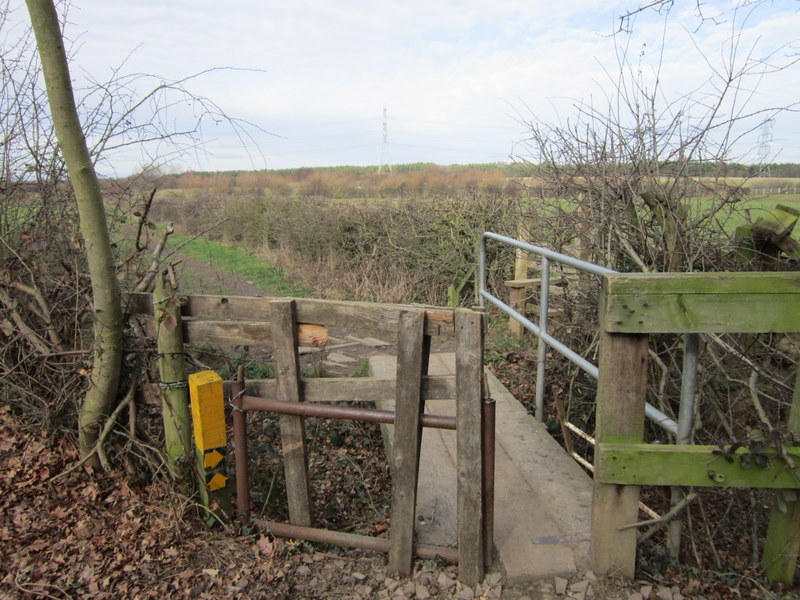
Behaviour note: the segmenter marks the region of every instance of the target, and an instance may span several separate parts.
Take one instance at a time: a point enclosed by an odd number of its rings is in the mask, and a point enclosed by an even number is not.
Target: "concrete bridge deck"
[[[497,559],[510,584],[558,575],[567,576],[588,568],[592,484],[590,478],[494,376],[486,370],[490,393],[496,402],[495,546]],[[456,436],[454,431],[427,428],[423,430],[417,502],[417,537],[419,542],[447,546],[456,546]],[[396,374],[396,357],[389,355],[377,355],[370,358],[371,375],[378,378],[394,378]],[[431,375],[455,374],[455,355],[451,353],[431,354],[428,370]],[[455,400],[432,400],[427,402],[426,413],[455,415]],[[391,425],[383,436],[388,440],[387,449],[391,453]],[[392,408],[391,400],[380,407]]]

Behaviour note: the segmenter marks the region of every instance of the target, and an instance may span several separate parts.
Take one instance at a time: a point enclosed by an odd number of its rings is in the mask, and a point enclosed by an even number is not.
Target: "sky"
[[[719,71],[730,56],[732,32],[739,34],[739,69],[746,55],[769,59],[770,65],[787,65],[800,54],[800,1],[776,0],[733,12],[738,2],[709,0],[702,4],[702,22],[696,0],[676,0],[668,17],[648,9],[630,22],[632,33],[619,32],[619,16],[639,6],[636,0],[403,0],[229,0],[136,0],[72,0],[65,30],[76,88],[83,89],[88,78],[104,81],[117,69],[121,74],[146,73],[156,77],[131,83],[137,94],[162,81],[176,80],[219,67],[185,82],[190,92],[212,100],[224,113],[249,124],[236,131],[224,119],[208,120],[203,125],[203,149],[176,158],[168,168],[175,171],[283,168],[433,162],[443,165],[531,160],[530,147],[525,143],[532,120],[563,124],[574,121],[577,103],[602,108],[612,95],[620,53],[627,48],[632,77],[651,87],[658,77],[660,113],[669,116],[677,105],[685,107],[687,121],[701,113],[715,84],[711,69]],[[735,159],[754,163],[765,150],[775,162],[800,162],[800,114],[795,110],[776,115],[769,132],[760,127],[761,117],[748,121],[749,132],[734,146]],[[754,71],[737,91],[737,104],[723,107],[738,114],[791,105],[799,101],[800,70],[796,64],[764,75]],[[156,149],[127,149],[110,154],[105,168],[124,175],[147,163]],[[199,108],[178,101],[163,118],[167,126],[184,127]],[[25,23],[24,2],[12,0],[15,17]],[[687,96],[697,100],[688,110]]]

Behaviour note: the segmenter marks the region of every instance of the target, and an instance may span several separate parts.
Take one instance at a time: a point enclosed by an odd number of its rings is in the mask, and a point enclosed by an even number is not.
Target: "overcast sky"
[[[759,58],[778,50],[771,60],[786,63],[788,55],[800,53],[800,2],[796,0],[777,0],[763,5],[745,23],[743,10],[735,20],[728,10],[736,2],[708,0],[703,7],[704,17],[720,16],[721,24],[699,22],[695,0],[676,0],[666,31],[663,18],[651,11],[636,18],[632,36],[612,36],[624,11],[638,7],[637,0],[410,0],[398,1],[376,0],[138,0],[134,3],[108,0],[73,0],[65,33],[76,49],[73,77],[80,81],[82,70],[101,80],[122,64],[124,73],[141,72],[175,80],[215,66],[247,69],[217,71],[190,81],[189,89],[210,98],[231,115],[251,122],[274,136],[250,130],[258,144],[245,151],[225,123],[205,127],[206,153],[183,157],[174,168],[211,170],[369,164],[429,161],[441,164],[505,161],[525,154],[525,121],[537,117],[550,121],[572,117],[576,100],[596,104],[609,89],[608,74],[617,71],[616,53],[626,44],[644,78],[652,78],[659,57],[662,31],[667,35],[660,78],[667,103],[703,86],[710,72],[698,49],[717,67],[728,49],[732,28],[743,25],[742,46]],[[746,110],[786,105],[800,100],[800,71],[796,66],[762,78]],[[778,115],[774,123],[769,150],[780,161],[800,162],[800,120],[797,113]],[[738,158],[756,160],[764,132],[758,128],[737,147]],[[112,159],[118,172],[130,172],[141,157],[128,153]],[[386,145],[382,141],[386,107]]]

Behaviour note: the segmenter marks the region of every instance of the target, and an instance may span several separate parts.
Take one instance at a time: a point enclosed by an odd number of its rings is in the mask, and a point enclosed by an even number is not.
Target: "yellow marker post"
[[[192,414],[194,426],[195,443],[199,449],[204,451],[208,449],[226,447],[224,404],[224,398],[222,380],[216,372],[208,370],[189,375],[189,384]]]
[[[194,431],[195,444],[197,448],[198,465],[202,474],[201,493],[203,504],[212,510],[219,509],[228,519],[232,513],[230,490],[228,486],[227,466],[225,458],[227,454],[226,423],[225,419],[223,386],[221,377],[215,372],[210,370],[189,375],[188,382]]]

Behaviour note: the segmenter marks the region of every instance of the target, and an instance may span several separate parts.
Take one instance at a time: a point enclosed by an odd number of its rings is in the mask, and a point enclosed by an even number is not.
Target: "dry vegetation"
[[[154,208],[154,217],[163,222],[174,222],[179,231],[196,233],[217,225],[205,235],[210,239],[239,244],[300,276],[305,283],[327,297],[393,302],[447,303],[449,286],[460,286],[463,302],[471,302],[477,246],[481,233],[489,229],[508,234],[515,232],[520,204],[517,199],[489,193],[475,192],[456,196],[429,194],[382,200],[359,200],[340,202],[317,194],[299,199],[252,193],[235,195],[201,194],[190,199],[163,194]]]

